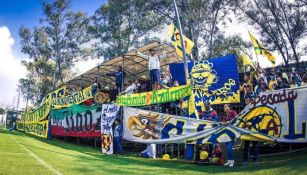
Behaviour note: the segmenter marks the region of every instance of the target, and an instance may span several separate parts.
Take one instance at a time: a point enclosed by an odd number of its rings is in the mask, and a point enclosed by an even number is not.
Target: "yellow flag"
[[[276,59],[268,50],[263,48],[263,47],[260,43],[254,36],[250,31],[249,34],[249,35],[251,39],[251,41],[253,45],[256,55],[263,55],[267,57],[270,62],[274,65],[275,65],[275,61]]]
[[[252,66],[255,70],[255,67],[252,61],[247,54],[244,53],[240,56],[242,56],[243,64],[244,66],[248,65]]]
[[[171,38],[172,45],[176,48],[176,51],[179,56],[183,57],[181,42],[180,37],[180,33],[178,29],[176,28],[174,24],[171,24],[169,30],[169,34]],[[195,43],[188,38],[183,35],[183,37],[185,48],[187,54],[190,54]]]

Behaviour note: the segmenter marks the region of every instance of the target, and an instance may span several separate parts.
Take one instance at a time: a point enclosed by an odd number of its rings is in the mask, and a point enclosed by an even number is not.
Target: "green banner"
[[[142,93],[126,95],[118,96],[116,102],[117,105],[126,106],[142,106],[170,102],[178,100],[190,95],[191,94],[191,90],[189,85],[184,85],[182,86],[175,87],[164,89],[162,89],[157,91],[153,91]]]

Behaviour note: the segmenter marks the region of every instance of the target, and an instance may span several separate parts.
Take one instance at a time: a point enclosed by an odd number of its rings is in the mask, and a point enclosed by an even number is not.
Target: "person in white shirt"
[[[125,89],[126,90],[120,93],[121,94],[125,94],[130,95],[128,94],[133,94],[134,92],[137,88],[139,86],[138,81],[138,80],[133,81],[131,80],[128,81],[130,85]]]
[[[166,56],[165,54],[161,55],[157,55],[155,49],[149,49],[149,51],[151,55],[145,55],[139,52],[136,52],[138,56],[142,57],[143,58],[148,60],[148,68],[150,72],[150,80],[152,85],[152,89],[155,90],[157,90],[159,86],[161,80],[160,65],[160,59],[164,59]]]
[[[139,155],[142,157],[147,158],[151,158],[155,159],[156,157],[156,144],[148,144],[145,150],[140,153]]]

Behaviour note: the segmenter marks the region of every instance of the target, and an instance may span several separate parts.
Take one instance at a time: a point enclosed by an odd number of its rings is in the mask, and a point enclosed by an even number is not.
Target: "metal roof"
[[[140,52],[144,54],[149,55],[149,49],[155,49],[158,55],[161,53],[166,54],[166,58],[160,61],[160,66],[162,71],[168,70],[168,64],[176,62],[180,62],[183,60],[176,53],[175,49],[171,46],[165,43],[155,42],[145,46],[129,52],[121,56],[119,56],[104,62],[82,74],[64,83],[65,84],[69,92],[74,88],[78,89],[84,87],[90,86],[95,80],[98,76],[98,82],[103,86],[110,86],[111,84],[115,85],[115,78],[112,76],[106,76],[107,73],[115,72],[118,70],[118,66],[122,65],[127,75],[126,81],[129,79],[138,78],[144,74],[147,78],[149,77],[148,68],[148,62],[145,58],[139,57],[136,53],[136,51]]]

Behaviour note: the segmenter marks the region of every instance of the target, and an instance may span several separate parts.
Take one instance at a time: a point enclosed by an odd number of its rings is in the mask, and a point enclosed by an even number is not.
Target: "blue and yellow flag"
[[[204,110],[204,102],[209,102],[212,104],[235,103],[240,102],[239,79],[237,68],[237,64],[235,55],[228,55],[226,56],[202,61],[194,62],[195,61],[188,62],[188,70],[191,77],[191,85],[193,94],[190,98],[189,105],[190,106],[189,110],[194,110],[190,105],[195,104],[197,111]],[[172,75],[173,79],[179,81],[179,84],[183,84],[190,83],[185,80],[184,71],[184,67],[183,63],[174,63],[170,65],[170,71]],[[189,111],[190,116],[194,112]]]
[[[267,57],[268,60],[274,65],[275,65],[275,61],[276,59],[268,50],[263,48],[263,47],[260,43],[254,36],[250,31],[249,34],[249,35],[251,39],[251,41],[253,45],[256,55],[262,55],[266,57]]]
[[[171,38],[172,45],[176,48],[176,51],[179,56],[183,57],[181,42],[180,37],[180,33],[178,29],[176,28],[174,24],[171,24],[169,30],[169,34]],[[183,35],[183,37],[185,48],[187,54],[190,54],[194,45],[194,42],[190,40],[190,39]]]

